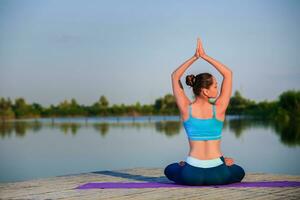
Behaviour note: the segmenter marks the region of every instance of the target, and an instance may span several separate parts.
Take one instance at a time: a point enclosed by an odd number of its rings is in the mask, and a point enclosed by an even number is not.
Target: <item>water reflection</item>
[[[296,121],[292,120],[289,122],[279,122],[268,120],[254,119],[250,119],[244,120],[246,119],[239,120],[241,119],[234,119],[236,120],[231,120],[227,123],[229,123],[229,129],[235,134],[236,138],[239,138],[247,129],[256,128],[272,129],[274,133],[280,137],[280,139],[281,143],[287,146],[291,147],[300,145],[300,122],[296,123]]]
[[[299,121],[293,120],[292,119],[290,123],[285,123],[283,122],[279,123],[275,123],[273,127],[274,129],[276,134],[280,136],[280,139],[282,143],[289,146],[293,146],[300,145],[300,125]]]
[[[66,119],[36,120],[19,121],[0,123],[0,132],[1,138],[10,137],[14,132],[17,137],[22,138],[26,136],[26,132],[30,131],[35,133],[39,132],[43,128],[57,129],[64,134],[71,134],[75,136],[80,128],[92,127],[103,137],[108,134],[110,126],[119,127],[123,129],[128,127],[137,129],[154,128],[158,134],[160,133],[170,137],[180,134],[182,126],[182,122],[177,117],[158,117],[156,121],[149,118],[145,119],[134,118],[134,120],[123,120],[110,118],[113,122],[98,121],[92,118],[90,119],[72,119],[70,118]],[[281,143],[290,147],[296,146],[300,146],[300,123],[292,120],[291,122],[277,122],[268,120],[248,119],[239,119],[235,118],[227,120],[227,117],[224,123],[224,129],[228,128],[234,135],[238,138],[249,129],[254,128],[272,129],[274,133],[280,137]]]

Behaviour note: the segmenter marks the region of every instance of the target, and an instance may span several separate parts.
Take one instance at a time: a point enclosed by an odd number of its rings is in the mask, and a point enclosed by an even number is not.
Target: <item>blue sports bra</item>
[[[189,108],[189,117],[187,120],[183,121],[183,124],[187,134],[189,140],[216,140],[221,138],[221,134],[223,126],[223,121],[217,119],[215,115],[215,106],[213,103],[213,117],[208,119],[206,119],[196,118],[192,116],[192,108],[190,103]]]

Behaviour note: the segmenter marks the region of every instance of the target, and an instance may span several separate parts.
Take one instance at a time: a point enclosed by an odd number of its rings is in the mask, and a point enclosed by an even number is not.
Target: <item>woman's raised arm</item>
[[[232,71],[220,62],[208,56],[204,51],[202,45],[201,40],[199,40],[200,45],[199,49],[200,57],[202,58],[211,64],[222,74],[223,78],[221,89],[221,93],[214,104],[219,105],[219,112],[225,112],[230,101],[231,94],[232,90]]]
[[[222,74],[223,78],[220,95],[218,97],[215,102],[216,105],[219,105],[219,112],[225,112],[229,104],[232,91],[232,71],[224,65],[216,60],[206,55],[205,54],[202,58],[211,64]]]
[[[183,114],[188,109],[186,109],[189,104],[191,103],[190,101],[184,92],[182,84],[180,80],[181,77],[188,67],[197,60],[200,56],[198,49],[199,49],[200,44],[198,38],[196,51],[194,55],[182,64],[173,72],[171,76],[172,80],[172,86],[173,94],[176,100],[176,103],[179,109],[181,114]]]
[[[184,92],[182,84],[180,79],[185,70],[197,59],[194,55],[192,58],[190,58],[185,62],[178,68],[173,72],[171,76],[172,80],[172,86],[173,94],[175,98],[177,106],[181,114],[184,114],[188,105],[191,103],[189,99]]]
[[[221,73],[223,77],[232,72],[231,70],[220,62],[216,60],[205,54],[206,55],[201,56],[202,58],[211,64]]]
[[[196,60],[201,56],[199,55],[201,55],[199,50],[201,46],[201,42],[199,38],[197,38],[197,45],[195,54],[191,58],[186,61],[175,70],[172,74],[172,76],[180,78],[188,67]]]
[[[224,76],[226,76],[226,75],[231,73],[231,70],[224,65],[220,62],[212,58],[207,55],[206,54],[204,51],[202,43],[200,39],[198,37],[198,46],[199,56],[211,64]]]

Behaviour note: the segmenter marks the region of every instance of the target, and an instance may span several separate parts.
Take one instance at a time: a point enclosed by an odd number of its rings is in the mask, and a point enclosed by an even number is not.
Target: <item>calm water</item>
[[[113,170],[140,167],[158,167],[162,168],[171,163],[186,159],[189,150],[188,141],[182,124],[178,116],[170,117],[154,117],[150,118],[144,117],[134,118],[67,118],[45,119],[0,123],[0,132],[1,136],[0,143],[0,182],[12,182],[37,178],[104,170]],[[235,158],[236,163],[242,166],[246,172],[261,172],[300,175],[300,143],[299,124],[286,124],[280,125],[267,121],[257,121],[253,119],[239,119],[227,115],[223,130],[222,147],[223,155]]]

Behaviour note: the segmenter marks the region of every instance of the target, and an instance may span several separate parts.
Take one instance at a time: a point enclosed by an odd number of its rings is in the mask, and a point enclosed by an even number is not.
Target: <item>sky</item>
[[[158,0],[146,1],[132,0],[122,1],[110,0],[104,1],[80,0],[28,0],[24,1],[10,0],[0,0],[0,97],[15,99],[22,96],[29,103],[37,102],[45,106],[56,105],[66,99],[75,98],[79,104],[90,105],[99,100],[101,95],[106,96],[110,104],[134,104],[138,101],[142,104],[152,104],[158,98],[172,92],[171,73],[195,54],[197,37],[201,38],[204,50],[207,55],[221,62],[233,71],[233,81],[232,96],[237,89],[245,97],[258,102],[265,100],[269,101],[276,100],[281,93],[287,90],[300,88],[300,61],[299,57],[300,47],[300,27],[298,23],[300,18],[300,1],[284,0],[214,0],[208,1],[192,0],[182,1]],[[185,83],[185,75],[207,72],[216,77],[220,90],[223,77],[216,68],[202,59],[197,59],[185,72],[181,80]],[[183,83],[185,92],[192,101],[192,89]]]

